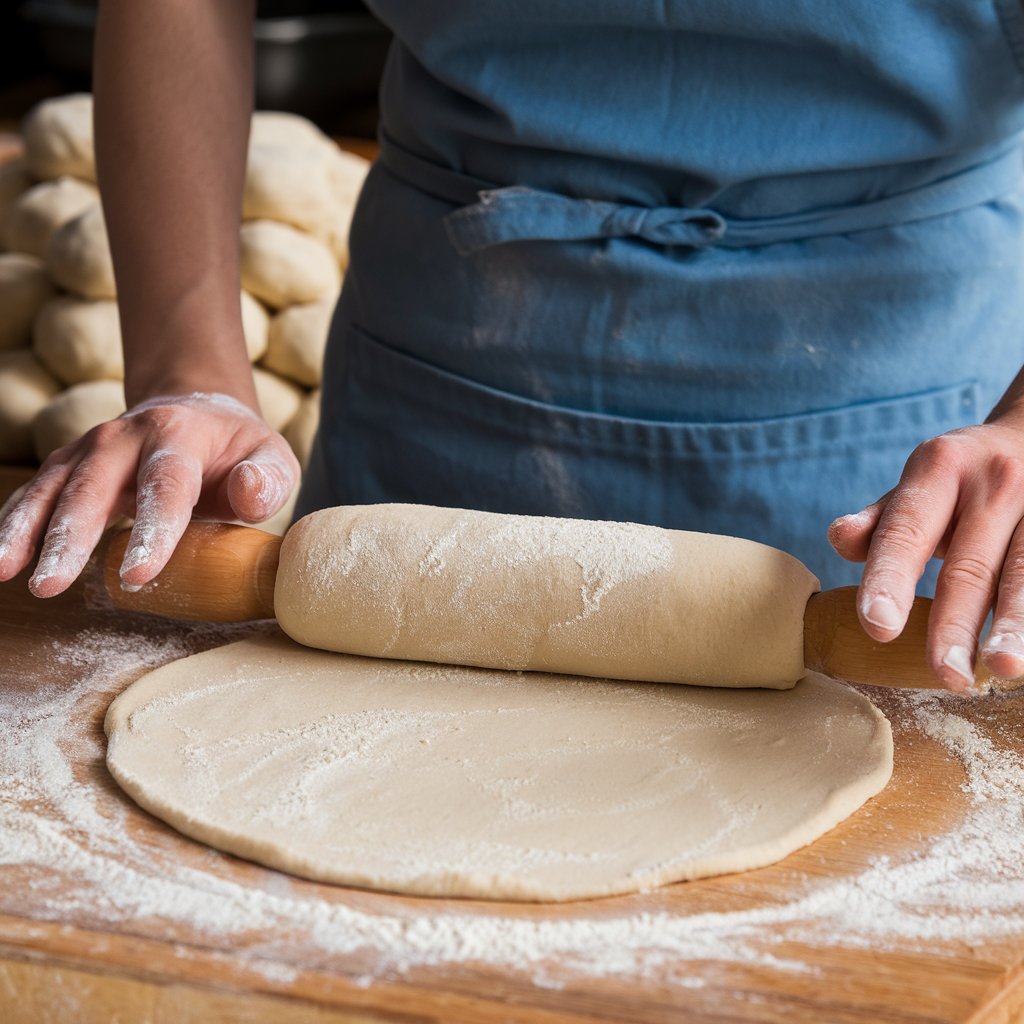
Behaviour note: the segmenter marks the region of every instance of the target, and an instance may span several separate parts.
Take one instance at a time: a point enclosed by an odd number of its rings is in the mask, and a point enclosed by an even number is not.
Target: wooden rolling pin
[[[594,524],[392,504],[328,510],[302,519],[283,539],[253,528],[196,522],[190,525],[165,569],[150,583],[134,594],[122,590],[118,573],[130,535],[128,530],[113,537],[105,555],[104,578],[110,598],[120,608],[190,620],[240,621],[278,617],[286,632],[307,645],[358,654],[622,678],[723,685],[712,673],[719,670],[729,686],[791,686],[805,668],[848,681],[894,687],[939,688],[924,658],[930,600],[916,599],[906,627],[898,639],[882,645],[866,635],[857,619],[855,586],[811,593],[818,581],[791,556],[749,541],[625,524]],[[572,524],[557,535],[570,554],[569,569],[586,562],[591,546],[596,560],[620,543],[627,546],[642,540],[638,558],[657,556],[665,535],[690,550],[722,542],[742,546],[739,557],[778,558],[764,572],[791,574],[793,595],[766,593],[760,611],[745,590],[741,604],[751,605],[750,615],[782,615],[770,632],[786,634],[782,654],[756,650],[733,666],[732,651],[743,647],[743,622],[730,634],[701,639],[724,652],[721,668],[663,667],[666,660],[685,661],[693,644],[684,636],[668,638],[666,652],[651,654],[667,632],[651,618],[675,616],[680,635],[689,609],[645,595],[646,579],[615,581],[644,597],[617,614],[611,597],[592,591],[595,619],[625,614],[627,628],[613,646],[592,651],[593,637],[618,628],[614,623],[571,648],[534,641],[527,656],[517,646],[513,619],[527,615],[538,601],[570,600],[570,611],[580,602],[578,578],[556,579],[566,566],[556,558],[540,577],[515,569],[518,532],[535,524]],[[439,545],[448,551],[473,546],[459,524],[466,520],[499,546],[481,555],[479,539],[473,557],[494,566],[497,551],[510,548],[506,578],[498,597],[481,598],[478,591],[456,608],[437,538],[458,538]],[[453,619],[451,632],[462,635],[456,648],[443,629],[414,633],[400,643],[391,639],[406,611],[396,611],[398,588],[411,586],[405,577],[415,578],[418,607],[442,606]],[[380,514],[393,534],[390,544],[409,546],[408,564],[381,568]],[[669,585],[678,590],[735,586],[715,574],[687,582],[672,565]],[[764,678],[750,677],[746,664],[779,663]],[[594,543],[577,551],[571,546],[594,532]],[[283,589],[289,589],[288,615],[282,605]],[[513,631],[493,633],[504,619]],[[306,629],[310,619],[319,620],[319,631]],[[987,673],[979,669],[978,686],[987,682]],[[340,592],[345,607],[336,611]],[[793,603],[792,615],[780,606]],[[641,647],[628,647],[639,636]]]

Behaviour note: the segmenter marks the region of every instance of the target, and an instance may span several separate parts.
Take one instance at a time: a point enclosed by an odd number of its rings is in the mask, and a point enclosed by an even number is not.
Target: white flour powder
[[[881,857],[864,872],[832,882],[796,875],[789,901],[735,912],[695,913],[635,908],[657,906],[657,896],[549,908],[544,922],[502,907],[406,901],[317,886],[251,867],[244,885],[232,861],[211,853],[200,859],[187,839],[154,841],[154,828],[106,776],[101,721],[107,704],[141,670],[241,634],[234,630],[203,631],[203,627],[143,627],[127,637],[99,614],[99,627],[47,652],[49,661],[74,670],[73,684],[53,684],[41,664],[36,681],[9,679],[0,688],[0,913],[94,927],[101,922],[119,924],[126,934],[190,936],[208,946],[220,936],[273,980],[286,981],[306,965],[371,978],[417,968],[473,961],[528,972],[537,984],[559,985],[575,977],[626,973],[695,988],[688,961],[723,961],[786,970],[810,970],[792,951],[795,944],[864,946],[910,950],[938,941],[974,943],[1024,936],[1024,760],[999,741],[999,714],[1020,697],[996,694],[973,706],[985,731],[961,716],[970,700],[934,693],[887,695],[884,702],[897,719],[897,742],[917,731],[938,742],[964,764],[967,807],[963,820],[947,833],[921,839],[917,853],[900,860]],[[785,937],[786,955],[772,948]]]

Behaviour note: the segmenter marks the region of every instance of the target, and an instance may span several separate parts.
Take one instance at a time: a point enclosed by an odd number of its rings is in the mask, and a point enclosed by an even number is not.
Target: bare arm
[[[136,0],[103,0],[99,12],[94,79],[96,152],[100,186],[115,265],[126,358],[126,396],[129,406],[158,394],[218,391],[230,394],[257,409],[241,327],[239,303],[238,235],[252,94],[251,39],[254,0],[161,0],[139,4]]]
[[[260,521],[281,507],[298,479],[298,465],[287,444],[260,419],[242,332],[239,297],[238,232],[250,110],[252,0],[103,0],[98,24],[95,79],[97,164],[116,275],[125,354],[128,412],[49,456],[37,476],[0,511],[0,581],[12,578],[43,547],[29,587],[41,598],[60,593],[78,576],[108,523],[126,513],[137,519],[121,572],[125,586],[137,587],[151,580],[166,563],[194,510],[205,516]]]

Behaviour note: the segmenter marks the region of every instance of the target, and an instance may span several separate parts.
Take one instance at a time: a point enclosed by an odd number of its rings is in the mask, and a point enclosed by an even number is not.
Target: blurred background
[[[307,116],[330,135],[371,138],[376,131],[376,93],[391,35],[359,0],[258,0],[255,29],[256,108],[292,111]],[[0,122],[10,130],[32,105],[42,98],[78,91],[89,91],[92,45],[98,0],[16,0],[0,4]]]

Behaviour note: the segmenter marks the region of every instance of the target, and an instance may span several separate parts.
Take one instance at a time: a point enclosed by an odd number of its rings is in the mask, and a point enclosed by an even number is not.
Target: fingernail
[[[1024,636],[1015,632],[1001,632],[992,634],[988,637],[984,645],[984,651],[992,653],[1002,653],[1024,659]]]
[[[865,620],[871,624],[887,630],[900,630],[904,624],[903,617],[894,601],[886,595],[878,594],[866,602],[862,607],[862,613]]]
[[[136,568],[148,560],[151,555],[151,551],[145,543],[138,543],[127,551],[123,560],[119,573],[122,578],[128,572]]]
[[[834,520],[833,525],[843,524],[860,525],[869,519],[869,513],[865,510],[845,515]]]
[[[950,647],[942,660],[942,664],[956,673],[963,681],[962,685],[951,687],[958,691],[962,691],[975,684],[975,678],[973,662],[970,652],[964,647],[959,645],[955,645]]]

